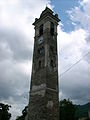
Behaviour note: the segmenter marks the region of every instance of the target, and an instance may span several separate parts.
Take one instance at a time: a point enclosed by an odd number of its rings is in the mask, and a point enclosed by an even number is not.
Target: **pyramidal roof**
[[[48,16],[50,16],[58,22],[61,20],[58,18],[58,14],[54,14],[56,15],[52,14],[54,13],[50,8],[46,7],[44,11],[42,11],[42,12],[39,19],[37,18],[35,18],[35,22],[32,24],[34,25],[40,21],[42,19]]]
[[[42,11],[41,16],[46,13],[50,13],[53,14],[53,12],[50,8],[46,7],[44,11]]]

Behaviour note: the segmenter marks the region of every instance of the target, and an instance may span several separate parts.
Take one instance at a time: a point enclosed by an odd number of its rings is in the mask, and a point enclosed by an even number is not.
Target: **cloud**
[[[69,11],[68,12],[72,21],[76,24],[77,23],[79,23],[78,26],[81,27],[87,31],[87,38],[88,36],[87,41],[90,42],[90,34],[89,36],[90,30],[90,21],[89,23],[90,19],[90,6],[89,8],[90,4],[90,0],[81,0],[83,1],[80,0],[80,1],[79,5],[80,3],[79,7],[76,7]]]
[[[0,41],[0,61],[4,60],[2,59],[7,59],[11,58],[13,54],[9,47],[7,42]]]
[[[66,69],[72,65],[79,60],[82,56],[82,50],[84,54],[87,53],[88,49],[86,49],[86,47],[87,45],[85,40],[86,36],[86,32],[82,29],[78,29],[73,31],[69,33],[63,32],[60,27],[58,30],[59,35],[58,33],[58,40],[59,56],[59,60],[57,60],[61,63],[59,63],[61,67],[62,66],[59,71],[61,71],[60,73],[64,72],[66,70],[64,69]],[[81,36],[79,37],[78,38],[77,40],[77,35],[78,36]],[[63,69],[64,71],[62,71]]]
[[[8,104],[12,105],[12,107],[10,111],[12,112],[12,120],[16,118],[15,117],[19,115],[24,107],[24,106],[28,104],[29,96],[30,82],[30,78],[32,62],[32,56],[34,37],[34,26],[32,26],[33,21],[34,23],[35,17],[39,17],[40,14],[43,9],[44,9],[47,3],[51,8],[50,1],[48,0],[37,0],[39,1],[33,0],[34,1],[29,0],[25,1],[27,0],[2,0],[4,1],[0,1],[0,102],[8,103]]]
[[[72,65],[76,63],[78,61],[88,52],[86,40],[87,35],[85,30],[81,29],[76,29],[78,30],[73,31],[70,33],[66,33],[64,32],[60,29],[58,29],[59,34],[58,37],[58,48],[60,48],[59,51],[59,56],[58,60],[59,64],[59,77],[60,95],[60,99],[69,98],[75,103],[79,104],[83,104],[90,101],[90,96],[88,95],[88,91],[90,91],[90,82],[89,77],[90,65],[86,59],[87,57],[81,60],[76,66],[72,67]],[[71,66],[72,68],[69,70],[68,70]],[[77,36],[79,36],[78,40],[77,37]],[[90,57],[89,55],[88,57]]]
[[[70,18],[74,24],[75,26],[75,30],[68,33],[62,31],[61,27],[57,30],[59,31],[58,42],[58,48],[60,48],[59,51],[59,68],[60,74],[59,72],[60,78],[60,83],[59,81],[60,87],[60,99],[67,98],[69,98],[74,101],[73,102],[78,104],[82,104],[86,103],[90,101],[90,97],[88,93],[90,90],[89,85],[90,87],[90,75],[89,77],[90,71],[90,54],[87,55],[88,52],[90,52],[90,46],[89,41],[90,43],[90,38],[88,33],[90,33],[90,26],[89,22],[90,17],[89,6],[90,1],[87,0],[86,2],[85,0],[79,2],[79,7],[76,7],[72,9],[67,12],[70,16]],[[73,67],[71,66],[81,59],[82,57],[82,60],[74,66]],[[71,67],[72,67],[69,71],[68,69]]]
[[[32,24],[37,16],[37,19],[44,8],[45,8],[46,4],[52,8],[50,0],[37,0],[39,1],[33,0],[2,0],[4,1],[0,1],[0,102],[4,102],[12,105],[12,107],[10,111],[12,112],[12,120],[16,118],[15,117],[19,115],[24,107],[24,106],[28,104],[28,99],[29,95],[28,95],[30,87],[30,78],[32,62],[33,43],[34,41],[34,28]],[[88,19],[89,13],[88,0],[84,0],[83,2],[80,2],[80,6],[76,8],[69,11],[69,14],[71,19],[75,26],[75,30],[71,32],[67,33],[62,31],[61,26],[61,24],[59,25],[58,30],[58,48],[59,58],[58,56],[59,64],[59,76],[66,70],[81,58],[83,57],[83,55],[87,53],[90,48],[88,42],[89,44],[89,23]],[[89,55],[83,59],[77,66],[73,67],[70,71],[66,73],[61,77],[59,81],[60,87],[60,99],[64,98],[68,98],[68,97],[76,103],[84,103],[90,100],[90,97],[87,92],[90,90],[89,88],[90,84],[89,80],[90,62],[90,55]],[[85,16],[86,20],[85,22],[84,18]],[[82,10],[81,8],[83,8],[83,12]]]
[[[29,41],[29,39],[21,32],[23,31],[21,31],[16,28],[17,29],[14,28],[12,29],[4,29],[2,30],[1,28],[0,33],[0,42],[3,48],[1,49],[4,49],[3,52],[4,55],[6,53],[5,57],[6,56],[8,56],[8,54],[12,54],[12,57],[14,60],[17,59],[15,60],[20,59],[30,59],[32,56],[32,47],[31,46],[33,45],[31,41]],[[7,52],[4,51],[5,50],[7,50]],[[30,56],[27,55],[30,54]]]

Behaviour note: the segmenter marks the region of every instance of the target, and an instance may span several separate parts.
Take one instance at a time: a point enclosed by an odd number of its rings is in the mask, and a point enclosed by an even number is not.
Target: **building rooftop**
[[[58,14],[52,14],[54,13],[50,8],[46,7],[44,11],[42,11],[42,12],[39,19],[37,18],[35,18],[35,22],[32,24],[35,25],[37,23],[42,19],[48,16],[50,16],[58,22],[61,20],[58,18]]]

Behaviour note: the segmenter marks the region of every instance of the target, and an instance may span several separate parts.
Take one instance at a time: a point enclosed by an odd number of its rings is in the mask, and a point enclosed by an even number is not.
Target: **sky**
[[[11,120],[15,120],[16,117],[21,114],[22,109],[28,104],[29,98],[30,82],[31,78],[32,60],[34,36],[34,26],[31,24],[34,22],[35,18],[39,18],[42,11],[45,9],[46,5],[50,8],[56,13],[58,13],[59,17],[61,21],[58,26],[58,39],[57,37],[58,45],[58,59],[59,67],[58,65],[59,77],[59,99],[69,98],[71,100],[76,104],[84,104],[88,102],[90,102],[90,93],[89,95],[90,89],[90,22],[89,24],[90,18],[90,0],[26,0],[0,0],[0,102],[9,104],[13,107],[10,110],[11,114],[12,112],[12,116]]]

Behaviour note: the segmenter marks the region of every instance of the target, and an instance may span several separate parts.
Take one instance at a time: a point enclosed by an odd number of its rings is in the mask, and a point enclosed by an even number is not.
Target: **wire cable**
[[[72,67],[70,67],[65,71],[61,74],[60,73],[60,78],[71,69],[76,65],[82,60],[84,60],[82,59],[90,54],[90,51],[87,53],[80,59],[75,63],[72,65],[70,66]]]

